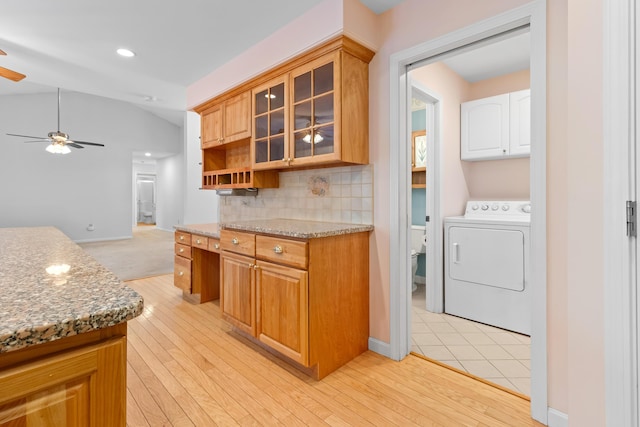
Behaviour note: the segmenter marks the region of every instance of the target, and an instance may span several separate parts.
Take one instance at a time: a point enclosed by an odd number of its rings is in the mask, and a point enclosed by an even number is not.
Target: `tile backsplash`
[[[295,171],[280,172],[279,177],[280,187],[275,189],[260,189],[257,196],[222,196],[220,202],[220,222],[229,222],[235,220],[265,219],[280,218],[362,224],[373,224],[373,165],[359,165],[341,167]]]

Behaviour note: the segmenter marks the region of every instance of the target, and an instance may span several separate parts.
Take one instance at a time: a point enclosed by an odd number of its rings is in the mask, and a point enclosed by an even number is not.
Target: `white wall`
[[[183,206],[184,200],[183,195],[184,181],[183,154],[181,153],[174,156],[168,157],[158,160],[157,165],[157,195],[156,218],[156,225],[158,228],[170,231],[174,231],[173,225],[183,223]]]
[[[201,190],[202,182],[202,170],[201,163],[202,155],[200,147],[200,118],[199,114],[192,112],[185,113],[184,127],[183,125],[185,143],[184,148],[184,163],[185,175],[184,200],[184,224],[192,224],[218,222],[219,214],[219,198],[213,190]]]
[[[176,153],[181,151],[182,137],[178,127],[146,111],[127,103],[90,95],[63,91],[61,107],[61,130],[79,140],[104,143],[106,147],[89,147],[81,150],[72,148],[72,153],[65,155],[53,155],[45,151],[46,143],[23,144],[24,139],[4,135],[10,133],[40,136],[57,129],[57,93],[0,96],[0,146],[4,149],[0,155],[0,227],[39,226],[51,225],[57,227],[74,240],[98,240],[131,237],[132,187],[132,150],[153,150]],[[88,223],[94,224],[95,232],[86,231]]]

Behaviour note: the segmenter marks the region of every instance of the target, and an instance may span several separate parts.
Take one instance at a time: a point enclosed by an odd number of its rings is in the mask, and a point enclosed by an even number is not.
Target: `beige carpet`
[[[133,238],[121,240],[99,242],[79,243],[82,248],[99,262],[116,274],[123,281],[143,278],[173,272],[174,254],[174,233],[150,227],[136,227],[133,231]]]

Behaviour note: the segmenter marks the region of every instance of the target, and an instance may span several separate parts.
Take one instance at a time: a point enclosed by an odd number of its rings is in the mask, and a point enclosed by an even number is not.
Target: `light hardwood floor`
[[[129,322],[128,338],[127,421],[128,426],[203,426],[262,425],[305,426],[309,425],[354,426],[416,425],[421,426],[541,426],[529,418],[529,401],[414,356],[409,356],[399,363],[370,352],[365,353],[321,381],[312,380],[276,357],[238,335],[221,319],[217,301],[194,306],[182,300],[180,291],[173,287],[173,275],[164,275],[126,283],[145,298],[145,309],[142,315]]]

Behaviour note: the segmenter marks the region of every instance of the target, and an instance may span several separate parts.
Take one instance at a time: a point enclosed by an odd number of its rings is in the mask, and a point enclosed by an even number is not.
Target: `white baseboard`
[[[548,408],[547,426],[552,427],[568,427],[569,423],[568,422],[568,415],[561,412],[557,410],[552,408]]]
[[[86,239],[74,240],[75,243],[82,243],[101,242],[110,241],[121,240],[132,239],[132,235],[127,236],[115,237],[106,238],[90,239]]]
[[[390,344],[371,337],[370,337],[368,341],[368,349],[372,351],[382,355],[388,358],[391,358]]]

